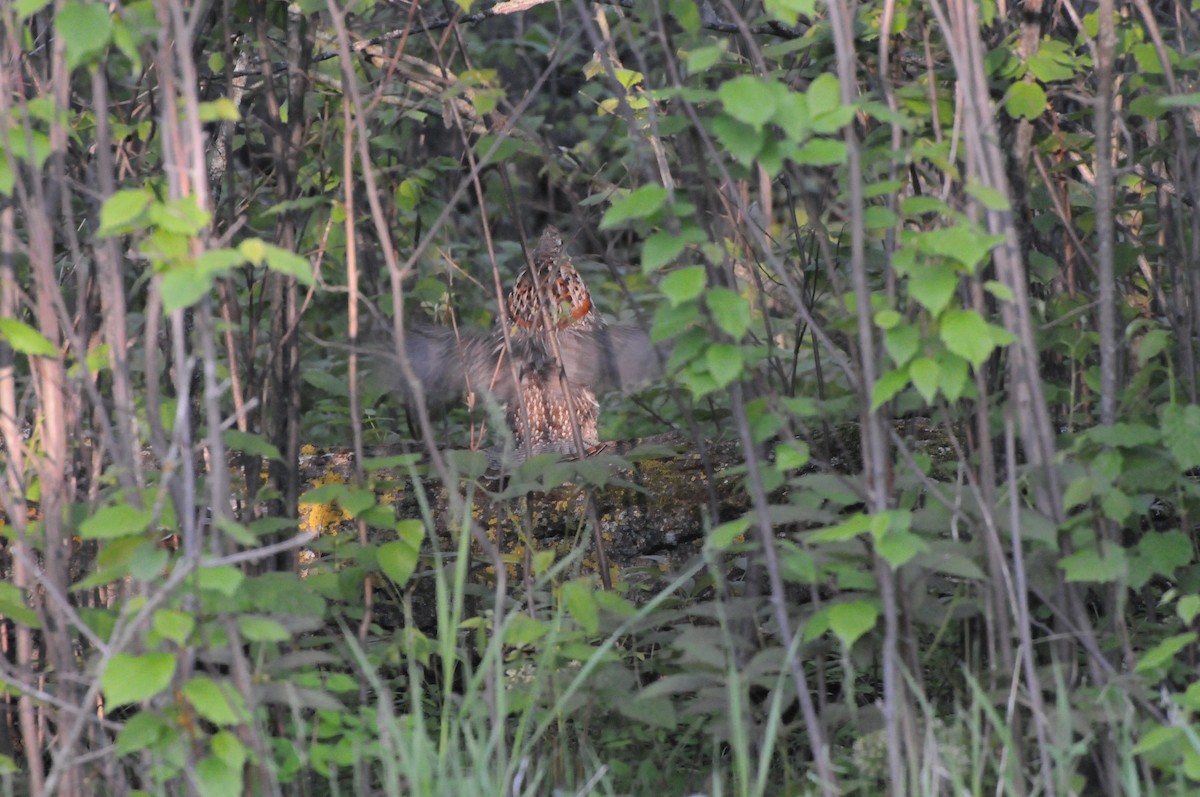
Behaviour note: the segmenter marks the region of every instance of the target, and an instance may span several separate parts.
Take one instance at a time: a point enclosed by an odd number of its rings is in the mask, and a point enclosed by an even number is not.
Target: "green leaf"
[[[424,541],[426,535],[424,522],[422,520],[413,518],[399,520],[395,526],[396,531],[400,540],[415,548],[419,548]]]
[[[766,141],[766,131],[762,128],[757,128],[739,121],[729,116],[722,114],[712,120],[712,128],[719,141],[736,161],[745,166],[752,164],[759,155]]]
[[[968,369],[967,362],[961,357],[953,353],[942,351],[936,357],[940,373],[940,390],[949,403],[957,402],[966,390],[968,383]]]
[[[244,432],[234,429],[224,431],[223,438],[226,446],[230,449],[244,452],[251,455],[282,462],[283,458],[279,450],[262,435]]]
[[[1070,51],[1071,45],[1063,41],[1047,38],[1041,41],[1037,50],[1029,57],[1028,64],[1030,70],[1037,79],[1044,82],[1071,80],[1080,71],[1084,63]]]
[[[686,53],[686,68],[689,75],[695,75],[706,70],[721,59],[727,50],[727,46],[713,45],[692,49]]]
[[[161,231],[175,234],[183,239],[185,247],[191,242],[187,240],[197,236],[211,220],[211,214],[199,205],[198,198],[194,195],[187,195],[166,203],[151,203],[148,207],[149,220]]]
[[[1187,94],[1162,96],[1158,97],[1158,103],[1165,107],[1195,107],[1200,106],[1200,92]]]
[[[163,300],[163,312],[168,315],[173,312],[196,304],[210,291],[217,277],[212,272],[198,268],[193,264],[181,264],[161,275],[160,282],[160,290]]]
[[[214,755],[230,767],[237,768],[242,767],[248,758],[248,752],[246,746],[231,732],[222,729],[212,736],[210,744]]]
[[[703,292],[707,284],[707,275],[704,266],[690,266],[671,272],[662,280],[659,287],[661,292],[667,297],[673,307],[696,298]]]
[[[363,513],[376,505],[376,499],[373,489],[359,487],[348,487],[339,499],[340,507],[352,516],[358,518]]]
[[[781,575],[789,582],[807,585],[816,585],[819,580],[818,572],[812,554],[792,544],[781,545],[779,555]]]
[[[801,15],[811,19],[815,13],[815,0],[765,0],[764,7],[767,13],[786,24],[795,26],[798,22]]]
[[[1200,595],[1191,594],[1182,596],[1179,600],[1176,609],[1176,613],[1185,625],[1190,625],[1200,612]]]
[[[195,628],[196,624],[195,616],[189,613],[171,609],[158,609],[153,613],[152,627],[159,636],[172,641],[181,646],[185,644]]]
[[[838,166],[845,162],[847,157],[847,149],[844,141],[829,139],[813,139],[805,144],[790,155],[790,159],[799,165],[820,166]]]
[[[936,360],[925,357],[914,360],[909,367],[909,375],[914,386],[928,405],[932,405],[939,389],[940,368]]]
[[[562,589],[563,600],[567,610],[585,632],[591,636],[599,632],[599,609],[595,597],[595,587],[590,578],[579,578],[563,584]]]
[[[385,543],[379,547],[377,554],[377,560],[381,570],[395,583],[399,586],[405,585],[415,570],[419,557],[419,549],[404,541],[399,540]]]
[[[657,343],[677,336],[681,336],[700,331],[694,327],[700,320],[700,307],[693,300],[676,305],[671,303],[660,303],[656,311],[651,330],[651,341]],[[684,358],[677,358],[676,353],[672,351],[671,366],[684,362]]]
[[[725,81],[718,90],[718,96],[730,116],[756,129],[762,128],[774,115],[776,107],[775,93],[767,80],[755,76],[745,75]]]
[[[828,72],[824,72],[812,81],[806,93],[808,101],[808,109],[811,116],[816,117],[832,113],[841,107],[840,92],[840,85],[837,77]]]
[[[1094,492],[1094,484],[1091,475],[1083,475],[1072,480],[1065,491],[1063,496],[1064,508],[1069,509],[1080,506],[1091,500]]]
[[[910,511],[897,509],[875,515],[871,518],[870,525],[876,551],[889,565],[892,569],[897,569],[918,555],[928,551],[928,546],[923,539],[909,530],[912,522],[912,515]]]
[[[23,21],[37,13],[50,4],[51,0],[16,0],[13,6],[17,13],[18,20]]]
[[[40,627],[37,613],[29,607],[23,591],[14,584],[8,581],[0,581],[0,614],[13,621],[35,629]]]
[[[143,219],[146,210],[153,198],[151,193],[144,189],[127,189],[116,192],[103,203],[100,214],[100,223],[96,235],[103,237],[126,233],[138,227],[138,222]]]
[[[797,440],[794,444],[780,443],[775,448],[775,461],[776,467],[782,470],[795,470],[807,465],[811,458],[811,454],[807,442]]]
[[[600,223],[600,230],[612,229],[631,219],[645,219],[657,211],[663,206],[668,197],[668,191],[660,185],[654,184],[646,184],[633,191],[628,195],[614,203],[606,212]]]
[[[1171,340],[1171,334],[1165,329],[1154,329],[1147,332],[1136,344],[1136,354],[1139,367],[1143,367],[1152,359],[1167,349]]]
[[[885,403],[889,401],[909,384],[910,379],[907,368],[897,368],[881,375],[874,386],[872,392],[872,411],[876,410]]]
[[[1100,507],[1105,517],[1119,524],[1123,523],[1133,513],[1133,506],[1131,500],[1123,491],[1113,488],[1104,493],[1100,502]]]
[[[251,615],[240,615],[237,619],[237,626],[242,636],[250,642],[283,642],[291,639],[291,634],[282,624],[275,620],[267,617]]]
[[[940,263],[918,265],[909,274],[908,283],[909,293],[935,317],[940,315],[950,302],[957,288],[959,279],[958,273],[950,266]]]
[[[1157,428],[1148,424],[1134,423],[1116,423],[1110,426],[1099,426],[1086,431],[1086,438],[1101,445],[1128,448],[1159,444],[1162,440],[1162,432]]]
[[[1003,242],[1003,236],[989,234],[980,229],[965,224],[938,228],[921,233],[918,242],[920,251],[938,255],[959,263],[972,274],[996,246]]]
[[[1004,99],[1004,106],[1007,113],[1014,119],[1024,118],[1030,120],[1036,119],[1045,110],[1047,103],[1047,96],[1041,86],[1036,83],[1021,81],[1013,84],[1009,89]]]
[[[740,340],[749,328],[751,317],[751,309],[747,299],[734,291],[721,287],[716,287],[709,290],[704,296],[705,303],[718,327],[735,340]]]
[[[68,70],[72,70],[86,61],[102,53],[110,41],[113,23],[106,4],[102,3],[89,3],[67,2],[56,15],[54,22],[55,30],[59,38],[65,45]]]
[[[832,605],[829,609],[828,620],[830,628],[839,639],[844,647],[849,648],[861,637],[874,628],[879,614],[878,610],[872,603],[865,601],[855,601],[846,603],[839,603]]]
[[[1006,284],[993,280],[988,280],[984,282],[984,288],[991,294],[1002,302],[1013,302],[1015,297],[1012,290]]]
[[[41,333],[29,325],[15,319],[6,317],[0,319],[0,337],[7,341],[9,345],[15,352],[31,356],[42,356],[53,357],[58,354],[56,347]]]
[[[203,590],[213,591],[230,598],[241,585],[245,577],[243,573],[234,566],[222,566],[201,568],[197,574],[198,585]]]
[[[927,214],[950,215],[951,211],[944,201],[936,197],[925,196],[911,196],[904,199],[901,204],[901,210],[906,216],[915,217]]]
[[[271,244],[264,244],[264,257],[267,267],[272,270],[292,277],[305,286],[312,286],[315,281],[312,264],[305,258],[295,253]]]
[[[705,353],[705,358],[708,369],[718,388],[726,386],[740,376],[744,367],[742,351],[738,346],[720,343],[714,343],[708,347]]]
[[[987,209],[1000,212],[1007,211],[1011,208],[1008,197],[994,188],[971,179],[967,181],[966,192],[977,200]]]
[[[1147,534],[1138,542],[1137,549],[1138,553],[1151,568],[1153,575],[1169,578],[1173,577],[1177,569],[1192,564],[1192,550],[1190,538],[1180,530],[1176,529],[1159,533],[1153,532]]]
[[[1186,731],[1179,725],[1153,725],[1139,735],[1138,743],[1130,751],[1136,755],[1143,755],[1151,752],[1164,745],[1174,744],[1183,739]]]
[[[864,214],[864,223],[865,229],[871,231],[892,229],[898,223],[898,219],[895,213],[889,208],[875,205],[871,205],[866,208]]]
[[[808,139],[811,135],[807,98],[804,94],[789,90],[781,84],[777,84],[779,89],[776,98],[776,109],[773,119],[774,124],[780,128],[788,142],[798,144]]]
[[[1168,448],[1184,471],[1200,466],[1200,406],[1194,405],[1181,406],[1177,405],[1168,405],[1163,408],[1161,414],[1161,429]]]
[[[101,677],[101,686],[105,699],[106,709],[110,711],[120,706],[136,703],[151,698],[167,688],[175,672],[176,660],[174,655],[166,653],[153,653],[142,655],[118,654],[113,655]]]
[[[171,729],[159,715],[153,712],[141,711],[125,720],[116,740],[115,749],[118,757],[154,749],[160,741],[171,733]]]
[[[897,367],[902,367],[908,363],[918,350],[920,343],[920,332],[915,326],[908,324],[899,324],[888,329],[884,336],[885,347]]]
[[[509,619],[503,637],[504,643],[516,647],[521,647],[535,642],[547,633],[548,627],[544,622],[537,620],[524,613],[514,613],[509,615]]]
[[[904,320],[904,316],[896,310],[889,307],[876,312],[873,319],[875,324],[882,329],[886,330],[890,330],[896,327]]]
[[[240,120],[240,114],[235,104],[227,97],[219,97],[213,100],[199,103],[198,108],[198,117],[200,121],[205,123],[221,121],[228,121],[235,122]]]
[[[153,512],[149,510],[140,510],[128,504],[122,504],[100,508],[93,516],[84,519],[79,528],[81,539],[112,539],[137,535],[145,531],[153,520]]]
[[[948,310],[942,317],[940,335],[948,350],[962,357],[979,369],[996,348],[987,324],[978,313],[972,310]]]
[[[643,273],[648,274],[654,272],[674,259],[683,251],[687,244],[683,237],[663,231],[653,235],[643,243],[641,263]]]
[[[859,512],[850,516],[838,524],[812,532],[809,536],[809,540],[814,543],[823,542],[844,542],[855,538],[860,534],[869,530],[871,525],[871,519],[869,515]]]
[[[1103,583],[1116,581],[1125,572],[1126,558],[1122,549],[1107,546],[1103,554],[1094,545],[1089,546],[1059,560],[1059,567],[1064,571],[1067,582],[1096,582]]]
[[[266,244],[261,239],[255,238],[251,238],[242,241],[238,246],[238,251],[252,264],[257,266],[262,264],[266,254]]]
[[[230,766],[220,759],[210,755],[199,761],[195,766],[195,779],[200,797],[226,797],[243,793],[243,768]]]
[[[1135,666],[1135,671],[1141,673],[1148,673],[1162,669],[1173,663],[1178,653],[1196,642],[1198,635],[1194,632],[1188,632],[1168,637],[1153,648],[1142,655]]]
[[[705,543],[706,547],[718,552],[726,550],[742,537],[750,526],[750,520],[744,516],[721,524],[713,528],[707,533]]]
[[[201,717],[219,726],[227,726],[240,724],[249,721],[249,714],[242,695],[235,689],[232,683],[224,680],[220,683],[206,676],[198,676],[188,681],[181,690]]]
[[[669,695],[649,696],[636,695],[631,698],[617,701],[615,707],[620,714],[634,721],[640,726],[673,730],[678,724],[677,714]]]

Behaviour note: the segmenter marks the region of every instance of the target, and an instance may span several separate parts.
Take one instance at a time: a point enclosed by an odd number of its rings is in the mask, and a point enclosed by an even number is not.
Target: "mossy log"
[[[740,515],[750,506],[741,477],[727,472],[745,460],[737,442],[707,444],[703,452],[681,435],[665,435],[629,443],[611,444],[598,455],[576,462],[540,462],[504,481],[483,477],[455,484],[458,495],[471,498],[472,521],[512,562],[528,548],[566,553],[592,541],[592,518],[596,518],[615,582],[647,567],[660,572],[670,570],[699,553],[706,527]],[[394,508],[397,518],[422,518],[419,491],[423,493],[437,539],[429,541],[443,550],[455,550],[463,518],[454,516],[448,488],[419,467],[416,481],[409,466],[372,469],[370,480],[380,504]],[[301,477],[310,486],[352,481],[354,466],[353,452],[338,450],[308,450],[301,460]],[[324,534],[354,534],[355,523],[349,513],[332,503],[309,503],[301,507],[304,526]],[[367,455],[377,461],[396,455],[395,450],[375,449]],[[584,561],[585,569],[596,570],[595,552],[590,550]],[[451,455],[458,464],[466,464],[464,457]],[[474,554],[483,555],[476,544]]]

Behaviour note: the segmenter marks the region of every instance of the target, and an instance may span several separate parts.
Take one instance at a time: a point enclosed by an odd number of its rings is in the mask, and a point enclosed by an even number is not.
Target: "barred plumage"
[[[428,399],[442,403],[469,393],[490,393],[505,409],[506,422],[514,435],[519,460],[530,454],[553,452],[566,455],[586,452],[599,444],[597,425],[599,410],[596,391],[633,389],[660,374],[660,360],[644,331],[630,326],[606,326],[592,304],[590,293],[566,254],[560,233],[548,226],[531,258],[532,266],[521,273],[506,297],[508,337],[499,322],[489,335],[460,335],[447,328],[419,327],[406,332],[405,350]],[[585,451],[579,452],[571,421],[572,410]]]

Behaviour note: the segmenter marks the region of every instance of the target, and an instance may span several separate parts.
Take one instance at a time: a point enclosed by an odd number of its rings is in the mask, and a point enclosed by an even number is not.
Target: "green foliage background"
[[[1188,2],[998,3],[990,0],[535,3],[128,2],[18,0],[0,9],[0,429],[4,474],[2,783],[17,794],[1192,794],[1200,780],[1197,551],[1199,215],[1200,27]],[[538,546],[527,507],[563,469],[536,460],[496,495],[523,530],[515,546],[490,536],[470,508],[488,486],[470,478],[472,460],[439,449],[478,447],[480,415],[457,409],[435,421],[394,395],[405,374],[372,379],[367,351],[416,323],[484,329],[544,224],[557,225],[607,319],[644,326],[670,349],[667,381],[605,404],[604,436],[624,440],[671,429],[694,447],[735,445],[740,462],[709,477],[737,483],[749,512],[708,502],[702,553],[643,582],[586,555],[601,535],[594,511],[568,556]],[[357,453],[350,480],[301,478],[308,445]],[[399,514],[395,495],[407,491],[421,511]]]

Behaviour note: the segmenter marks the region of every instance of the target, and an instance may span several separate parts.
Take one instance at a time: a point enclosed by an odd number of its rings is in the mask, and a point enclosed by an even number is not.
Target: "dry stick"
[[[231,519],[232,498],[227,459],[224,453],[223,424],[221,415],[220,398],[224,391],[217,373],[217,351],[211,306],[207,298],[200,303],[195,313],[196,324],[195,333],[201,347],[201,360],[204,388],[204,401],[208,431],[208,485],[209,489],[208,510],[211,514],[211,520],[207,525],[215,531],[219,530],[223,522]],[[213,552],[220,550],[216,537],[209,542]]]
[[[67,478],[67,426],[78,413],[78,404],[67,401],[61,330],[70,328],[69,323],[58,323],[58,310],[65,305],[58,287],[54,267],[53,233],[49,226],[51,199],[65,191],[65,172],[62,162],[67,140],[61,117],[56,114],[50,122],[49,170],[51,177],[46,186],[36,173],[29,182],[19,178],[13,187],[29,231],[28,259],[35,289],[34,314],[38,328],[57,351],[56,356],[29,358],[42,412],[40,430],[43,454],[33,461],[42,487],[43,557],[45,575],[57,590],[66,590],[69,582],[66,559],[69,543],[64,525],[67,494],[74,486]],[[77,670],[66,619],[58,616],[57,607],[37,604],[45,652],[49,654],[49,666],[57,675],[60,694],[69,700],[75,689],[71,677]],[[68,107],[68,71],[63,64],[64,49],[58,41],[50,53],[52,78],[49,90],[58,108]],[[27,87],[15,91],[22,113],[26,152],[34,151],[25,96]],[[70,761],[78,738],[59,738],[58,761]],[[79,790],[78,774],[73,774],[63,786],[63,794],[76,794]],[[7,129],[0,142],[12,162],[12,146]],[[20,52],[10,26],[7,51]],[[8,111],[8,96],[0,104],[0,111]],[[35,742],[33,750],[38,752],[42,746]]]
[[[1114,52],[1116,43],[1113,0],[1100,0],[1098,40],[1095,47],[1097,84],[1095,103],[1095,218],[1099,267],[1099,302],[1098,323],[1101,380],[1100,423],[1108,427],[1115,423],[1122,363],[1118,350],[1117,302],[1115,268],[1114,172],[1113,161]],[[1102,588],[1102,595],[1109,631],[1115,631],[1122,641],[1126,660],[1132,665],[1134,660],[1123,610],[1125,590],[1113,581]],[[1117,522],[1102,517],[1097,525],[1097,537],[1111,545],[1117,545],[1119,532]],[[1114,785],[1121,781],[1115,754],[1114,756],[1102,756],[1107,783]],[[1103,741],[1105,750],[1111,752],[1115,746],[1110,732]]]
[[[134,395],[129,376],[127,312],[117,239],[109,238],[98,246],[96,262],[104,318],[103,329],[108,344],[116,428],[116,445],[111,455],[119,466],[117,475],[125,487],[144,488],[144,477],[140,454],[141,448],[135,426],[136,411]],[[107,78],[104,70],[95,70],[91,75],[93,86],[93,105],[97,127],[96,166],[99,194],[103,199],[112,196],[116,190],[113,169],[108,111]]]
[[[242,321],[241,309],[229,278],[222,277],[217,282],[219,300],[218,307],[224,328],[223,343],[228,361],[231,384],[231,396],[238,419],[238,429],[244,433],[250,432],[250,419],[247,411],[246,388],[253,384],[254,366],[249,347],[240,332]],[[221,188],[228,175],[228,151],[232,144],[236,123],[230,120],[222,122],[213,136],[213,156],[209,166],[210,187],[219,201]],[[246,77],[232,77],[237,66],[249,63],[249,48],[241,45],[235,55],[227,51],[225,62],[229,100],[235,108],[240,108],[247,85]],[[256,493],[258,484],[259,458],[247,454],[242,457],[243,477],[249,499]],[[224,0],[225,12],[222,16],[227,42],[232,46],[233,40],[229,27],[231,0]],[[222,236],[231,237],[235,223]],[[243,385],[243,368],[248,372]]]
[[[1049,750],[1050,722],[1044,703],[1042,687],[1034,658],[1034,645],[1031,631],[1032,619],[1029,608],[1027,578],[1024,559],[1018,504],[1019,491],[1016,478],[1017,462],[1014,426],[1011,407],[1005,411],[1005,452],[1009,499],[1013,586],[1015,595],[1016,627],[1021,643],[1021,663],[1034,720],[1034,727],[1039,750],[1040,764],[1048,781],[1053,773]]]
[[[352,123],[349,99],[343,96],[344,145],[343,150],[343,179],[345,207],[344,218],[344,232],[346,239],[346,260],[348,291],[348,331],[351,344],[348,368],[349,410],[354,454],[353,479],[355,486],[361,486],[365,482],[362,463],[364,457],[360,399],[358,390],[359,290],[359,277],[355,229],[353,154],[355,128]],[[358,641],[365,645],[373,614],[373,583],[371,578],[365,578],[363,584],[364,613],[358,628]],[[359,541],[365,548],[368,544],[366,522],[360,517],[355,517]],[[365,698],[365,691],[360,695]]]
[[[861,402],[862,450],[871,514],[884,513],[889,509],[889,481],[887,443],[883,430],[883,414],[871,410],[870,397],[876,378],[877,361],[874,326],[871,318],[870,287],[866,272],[863,180],[861,155],[857,133],[851,124],[843,131],[847,150],[847,177],[850,195],[850,234],[852,283],[856,299],[860,376],[858,390]],[[912,713],[903,693],[905,688],[899,666],[899,638],[898,575],[889,563],[876,554],[875,565],[884,610],[883,669],[883,713],[888,744],[888,762],[892,788],[905,792],[902,730],[909,725]],[[852,10],[844,0],[832,0],[828,4],[835,48],[836,64],[842,104],[851,105],[857,101],[857,92]]]
[[[30,557],[27,529],[28,507],[26,499],[26,486],[22,478],[25,468],[25,442],[17,421],[17,406],[13,349],[5,342],[0,344],[0,435],[6,455],[5,484],[7,495],[5,509],[14,528],[12,547],[14,553],[23,552],[26,559]],[[0,209],[0,318],[14,318],[18,310],[15,293],[17,283],[14,265],[16,255],[15,210],[11,205]],[[40,797],[43,793],[45,774],[36,724],[35,707],[31,696],[23,691],[17,698],[18,720],[32,797]],[[31,671],[34,665],[32,628],[26,623],[16,623],[16,664]],[[12,567],[14,585],[24,594],[32,595],[36,585],[22,559],[14,559]],[[4,98],[9,96],[9,88],[0,80],[0,114],[6,111]]]
[[[69,588],[67,553],[70,543],[64,524],[70,486],[66,477],[68,451],[67,428],[71,415],[66,389],[66,371],[63,359],[60,330],[53,297],[59,294],[53,261],[53,234],[49,227],[49,214],[44,204],[39,203],[37,208],[25,205],[24,209],[30,233],[30,264],[36,291],[34,314],[40,331],[59,352],[55,357],[39,357],[31,364],[39,394],[42,421],[39,425],[44,453],[35,460],[42,492],[41,505],[44,547],[42,552],[44,577],[57,588],[64,590]],[[42,630],[50,665],[55,670],[60,694],[71,696],[75,690],[68,677],[76,671],[76,663],[65,620],[47,606]],[[69,762],[74,754],[76,738],[61,738],[55,762]],[[79,794],[79,773],[72,768],[59,793],[66,795]],[[39,182],[34,179],[35,195],[41,194]]]
[[[992,512],[996,502],[996,457],[991,430],[991,397],[988,391],[989,369],[985,363],[974,369],[977,397],[974,403],[974,411],[979,475],[976,488],[985,531],[980,537],[980,551],[987,563],[989,579],[984,591],[988,620],[987,624],[989,652],[992,661],[998,661],[1001,666],[989,673],[993,686],[1011,679],[1015,664],[1009,641],[1012,636],[1010,613],[1011,602],[1005,594],[1005,583],[1003,548]],[[986,317],[987,307],[980,280],[977,275],[971,275],[968,282],[973,309],[982,317]],[[959,461],[965,463],[969,461],[959,450]],[[965,471],[970,477],[971,469],[969,464]]]
[[[1099,279],[1098,327],[1100,356],[1100,423],[1110,427],[1116,420],[1117,394],[1119,371],[1114,262],[1113,173],[1112,113],[1113,109],[1115,31],[1113,19],[1113,0],[1100,0],[1098,13],[1099,27],[1095,66],[1097,82],[1096,97],[1094,102],[1095,164],[1095,231],[1097,239]]]

